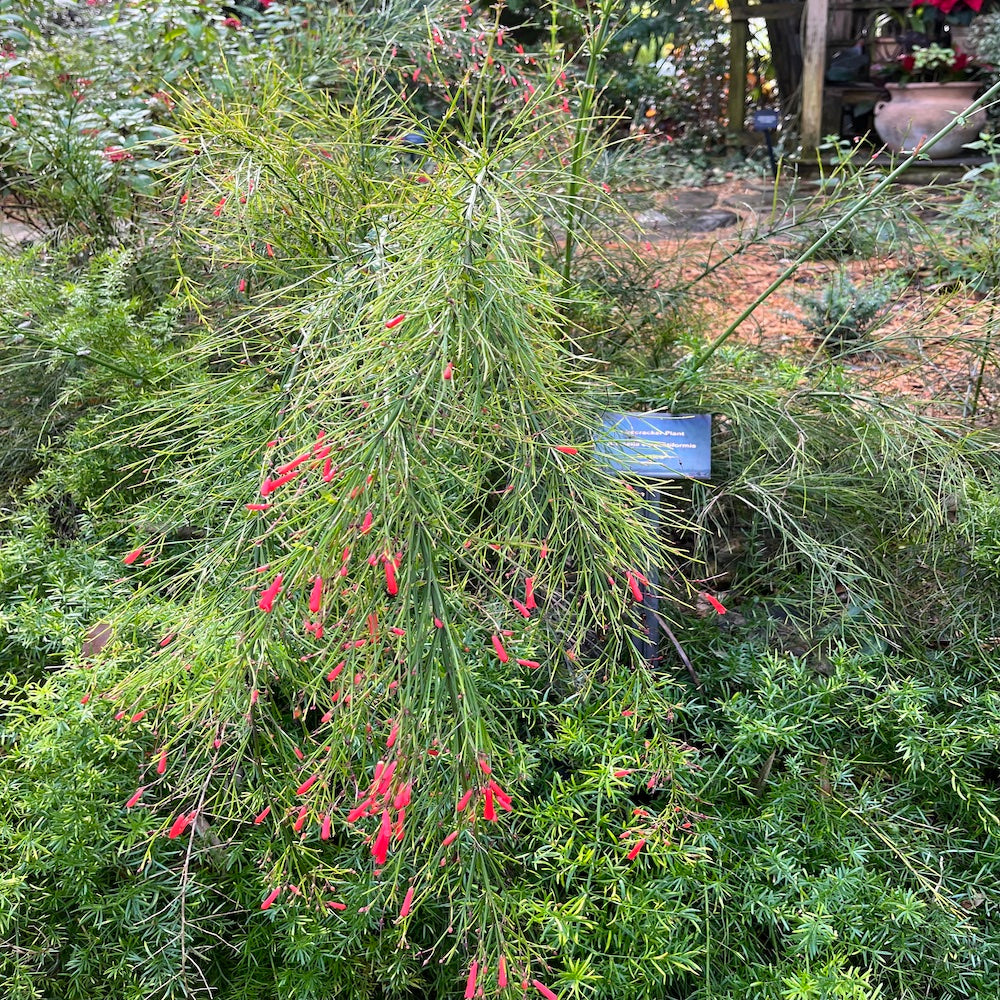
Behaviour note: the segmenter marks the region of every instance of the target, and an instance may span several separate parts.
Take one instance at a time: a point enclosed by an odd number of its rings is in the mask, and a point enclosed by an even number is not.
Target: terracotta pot
[[[937,133],[971,104],[980,86],[978,81],[960,81],[948,83],[885,84],[891,99],[876,104],[874,114],[875,129],[889,150],[896,153],[913,151],[918,144]],[[963,145],[977,138],[986,121],[986,112],[981,110],[967,117],[926,153],[931,160],[961,155]]]

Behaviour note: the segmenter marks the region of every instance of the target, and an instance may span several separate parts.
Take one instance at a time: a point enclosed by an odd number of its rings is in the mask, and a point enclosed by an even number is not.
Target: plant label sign
[[[779,116],[777,111],[768,109],[759,109],[754,111],[752,122],[752,126],[755,131],[772,131],[777,129],[779,122]]]
[[[613,467],[649,479],[709,479],[711,475],[711,414],[671,415],[656,413],[606,413],[603,422],[603,428],[596,438],[596,453]]]

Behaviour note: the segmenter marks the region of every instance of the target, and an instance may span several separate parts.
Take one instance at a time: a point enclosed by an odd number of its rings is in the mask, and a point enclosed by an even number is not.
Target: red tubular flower
[[[212,213],[214,217],[220,217],[222,210],[226,203],[227,199],[226,197],[222,197],[217,204],[215,208]]]
[[[628,860],[631,861],[636,858],[646,843],[646,839],[641,839],[632,847],[627,856]]]
[[[568,446],[554,446],[554,450],[561,453],[569,455],[575,455],[578,453],[578,449],[576,447]]]
[[[144,787],[139,787],[128,800],[125,805],[130,809],[136,805],[145,790]]]
[[[348,823],[353,823],[362,817],[372,804],[372,799],[366,798],[363,802],[353,808],[347,815],[346,819]]]
[[[140,556],[144,550],[144,546],[139,546],[139,547],[131,551],[124,557],[123,562],[126,565],[132,565]]]
[[[494,803],[494,793],[492,788],[487,788],[484,794],[484,819],[491,822],[495,822],[497,818]]]
[[[307,817],[308,809],[308,805],[302,805],[292,829],[297,833],[300,832],[305,823]]]
[[[264,492],[264,487],[261,488],[261,494],[265,496],[270,493],[289,482],[298,477],[299,471],[291,471],[280,476],[273,480],[269,480],[269,487],[267,493]]]
[[[328,813],[323,816],[321,828],[321,840],[325,841],[329,839],[331,834],[331,828],[332,822],[331,815]]]
[[[368,533],[371,529],[373,518],[372,512],[368,511],[364,516],[361,526],[359,530],[359,534],[364,535]]]
[[[391,749],[394,745],[397,739],[399,730],[398,724],[394,723],[391,728],[386,741],[386,748]]]
[[[529,577],[525,579],[525,599],[524,604],[526,608],[530,610],[536,608],[536,604],[534,594],[534,577]]]
[[[452,362],[448,362],[445,367],[443,373],[443,380],[452,380],[453,376],[453,367]]]
[[[146,710],[140,710],[134,714],[131,718],[131,722],[134,723],[139,722],[146,715]]]
[[[495,634],[490,637],[497,656],[501,663],[507,663],[509,659],[509,655],[505,649],[498,635]]]
[[[514,606],[525,619],[530,618],[530,611],[526,605],[517,599],[513,599],[512,602]]]
[[[410,804],[412,792],[412,784],[408,781],[397,793],[393,801],[393,808],[402,812]]]
[[[701,595],[714,609],[720,615],[727,613],[727,610],[720,601],[710,594],[704,591]]]
[[[167,753],[166,749],[162,749],[156,768],[156,773],[161,775],[166,771]]]
[[[337,678],[344,668],[346,661],[340,661],[326,676],[326,681],[333,682]]]
[[[385,322],[386,329],[391,329],[397,326],[405,320],[407,314],[400,314]]]
[[[311,613],[316,614],[320,612],[322,601],[322,595],[323,581],[321,576],[316,576],[309,598],[309,609]]]
[[[271,807],[269,804],[264,810],[255,817],[253,821],[254,825],[261,825],[265,820],[271,811]]]
[[[398,592],[398,585],[396,580],[394,567],[391,561],[385,559],[384,567],[386,582],[386,589],[390,596],[395,596]]]
[[[86,705],[91,698],[91,695],[88,691],[85,695],[81,697],[80,701],[81,705]]]
[[[328,901],[326,905],[330,908],[335,910],[340,911],[346,910],[347,907],[345,903],[340,902],[336,901]]]
[[[512,800],[492,778],[489,783],[489,787],[495,797],[496,801],[504,811],[508,812],[512,811]]]
[[[378,780],[376,795],[381,796],[385,794],[391,784],[393,776],[399,761],[393,760],[384,769],[381,776]]]
[[[264,612],[271,612],[273,608],[273,604],[275,599],[282,589],[282,574],[279,573],[271,584],[262,594],[257,606]]]
[[[636,601],[641,603],[643,600],[643,595],[636,578],[631,571],[626,573],[626,578],[634,599]]]
[[[446,836],[442,842],[442,849],[447,847],[456,840],[459,835],[459,831],[456,830]]]
[[[505,956],[501,955],[498,964],[498,973],[497,977],[498,983],[498,988],[505,988],[508,983],[506,964],[506,960]]]
[[[181,835],[190,823],[195,814],[185,814],[181,813],[175,820],[167,834],[168,839],[175,839]]]
[[[12,128],[16,129],[19,127],[18,122],[16,118],[12,112],[8,116],[8,120]]]
[[[270,908],[272,904],[276,901],[281,891],[281,887],[279,886],[271,891],[267,897],[261,902],[261,910],[266,910]]]
[[[319,774],[313,774],[301,784],[296,790],[296,795],[302,795],[306,794],[319,778]]]
[[[537,669],[541,666],[539,662],[527,659],[518,659],[516,662],[520,665],[529,669]]]
[[[553,991],[536,979],[532,980],[532,984],[541,995],[547,1000],[558,1000],[558,996]]]
[[[410,886],[405,894],[399,917],[402,918],[406,917],[409,913],[411,908],[414,892],[414,887]]]
[[[474,789],[468,789],[461,797],[458,801],[456,807],[456,811],[460,813],[464,811],[468,804],[474,792]]]
[[[492,774],[492,769],[488,762],[487,762],[485,758],[480,757],[478,760],[478,764],[481,770],[484,775],[489,776]]]
[[[263,511],[268,509],[272,506],[270,503],[253,503],[244,505],[247,511]]]
[[[312,452],[306,452],[277,469],[279,477],[295,470],[300,465],[311,457]]]
[[[465,1000],[472,1000],[475,994],[476,988],[476,984],[478,973],[478,961],[473,961],[471,965],[467,980],[464,996]]]
[[[372,847],[372,854],[377,864],[384,865],[386,860],[387,853],[392,831],[390,815],[388,809],[383,809],[380,829]]]
[[[435,628],[440,629],[444,627],[444,624],[442,620],[434,616],[433,623]]]

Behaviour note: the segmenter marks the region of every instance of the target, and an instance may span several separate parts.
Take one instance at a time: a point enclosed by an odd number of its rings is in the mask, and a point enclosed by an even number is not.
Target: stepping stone
[[[688,218],[686,222],[682,222],[679,227],[694,232],[704,233],[727,227],[735,224],[740,220],[737,213],[723,209],[716,209],[711,211],[706,211]]]

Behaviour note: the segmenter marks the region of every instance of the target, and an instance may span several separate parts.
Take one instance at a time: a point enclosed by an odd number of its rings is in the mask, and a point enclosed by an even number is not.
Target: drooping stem
[[[592,115],[596,103],[597,85],[600,63],[613,34],[613,11],[617,5],[615,0],[601,0],[598,23],[587,32],[585,45],[587,56],[586,74],[581,89],[581,103],[576,119],[570,159],[570,177],[566,190],[567,209],[562,277],[563,292],[567,291],[571,283],[572,273],[572,263],[580,214],[577,199],[583,183],[583,172],[587,156],[589,131],[593,124]]]
[[[992,350],[993,342],[997,327],[997,304],[995,295],[991,293],[990,298],[989,313],[986,325],[986,331],[979,357],[972,398],[966,407],[965,415],[971,420],[975,419],[977,412],[983,384],[986,367]]]

